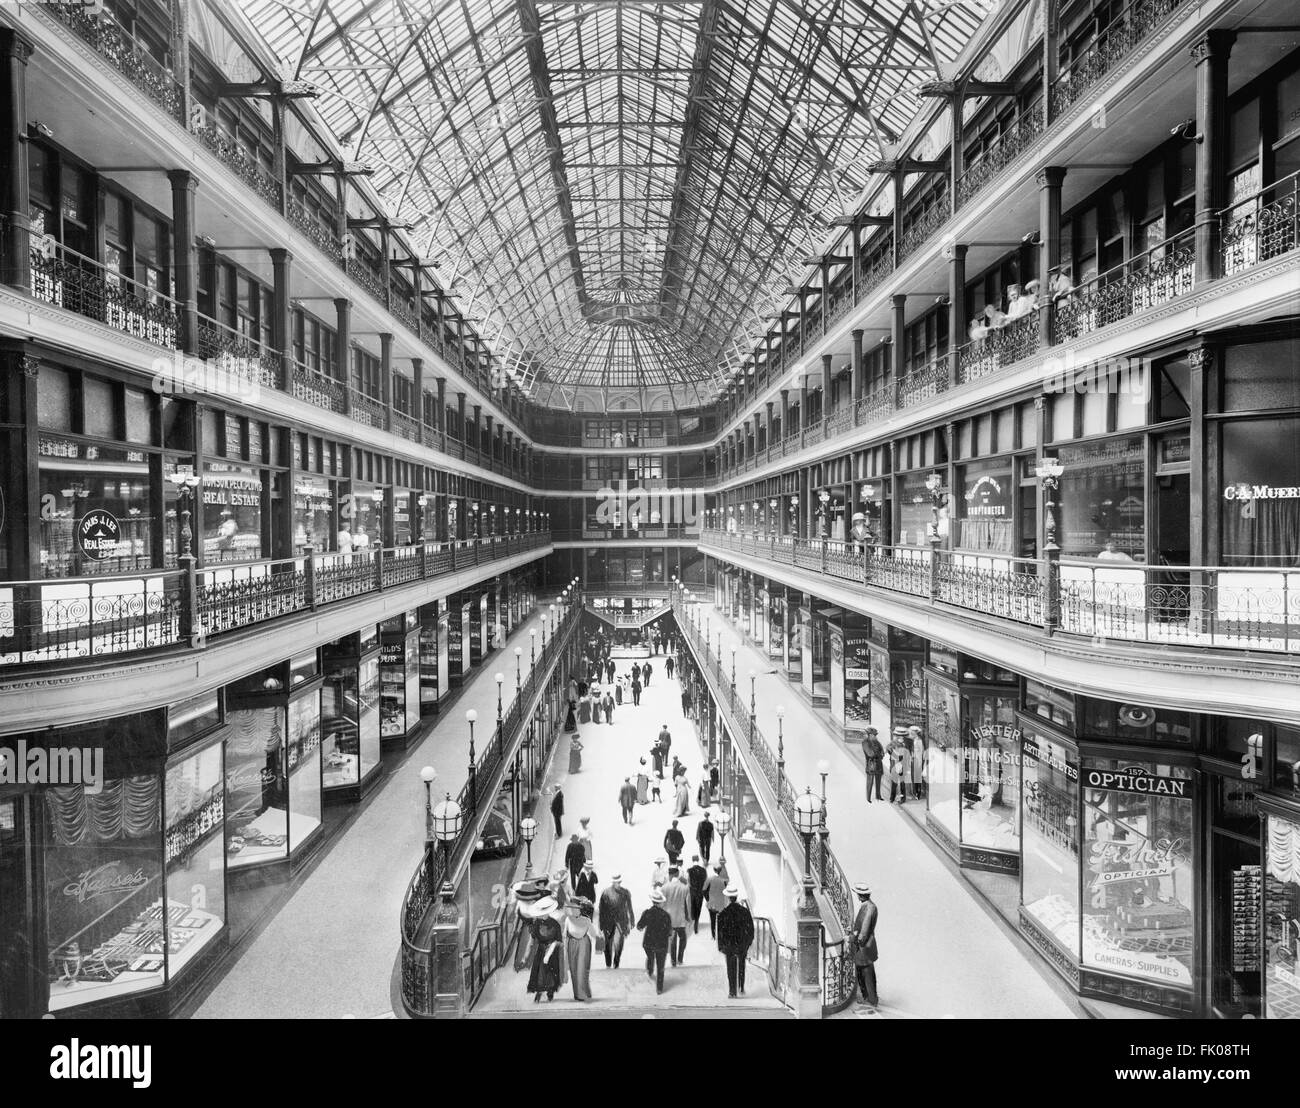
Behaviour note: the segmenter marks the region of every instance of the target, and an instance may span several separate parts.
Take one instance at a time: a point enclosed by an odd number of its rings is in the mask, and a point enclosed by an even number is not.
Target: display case
[[[323,683],[321,689],[322,777],[325,796],[332,801],[355,801],[377,780],[381,751],[379,693],[379,640],[372,626],[363,633],[358,632],[326,645],[322,650]]]
[[[778,853],[780,848],[775,831],[739,759],[734,756],[731,760],[730,796],[731,800],[733,825],[738,846]]]
[[[436,712],[441,698],[448,689],[448,618],[445,600],[439,600],[423,606],[419,612],[419,679],[420,683],[419,706],[421,715],[428,715]]]
[[[413,610],[381,623],[379,667],[380,691],[380,732],[382,740],[404,743],[418,735],[420,715],[420,632],[417,613]]]
[[[1076,745],[1044,721],[1021,713],[1022,745],[1021,811],[1022,815],[1021,926],[1033,929],[1057,947],[1073,967],[1080,959],[1080,910],[1079,757]]]
[[[1264,1009],[1268,1019],[1300,1019],[1300,816],[1293,812],[1269,811],[1264,820],[1265,856],[1263,883],[1263,937]]]

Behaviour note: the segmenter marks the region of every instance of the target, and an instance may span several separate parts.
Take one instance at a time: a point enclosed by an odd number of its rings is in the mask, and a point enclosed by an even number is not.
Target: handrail
[[[422,1017],[434,1012],[433,945],[420,945],[419,935],[445,881],[467,864],[479,837],[479,825],[490,814],[490,804],[499,787],[499,776],[532,719],[532,714],[581,623],[582,604],[580,595],[571,605],[549,640],[539,649],[533,665],[507,711],[474,764],[473,771],[456,799],[465,815],[460,832],[448,849],[433,850],[428,843],[404,893],[400,919],[402,1000],[409,1013]]]
[[[0,581],[0,669],[74,661],[109,654],[133,654],[162,648],[203,649],[212,637],[402,585],[431,580],[463,568],[515,556],[550,545],[549,532],[532,532],[519,535],[358,551],[306,553],[291,558],[217,563],[211,566],[142,571],[120,575],[58,577],[21,581]]]
[[[732,551],[853,583],[856,587],[880,589],[1041,628],[1049,634],[1096,636],[1162,645],[1192,645],[1293,654],[1300,645],[1300,566],[1165,566],[1126,561],[1017,557],[999,552],[859,544],[832,540],[756,538],[705,528],[701,533],[701,546]]]

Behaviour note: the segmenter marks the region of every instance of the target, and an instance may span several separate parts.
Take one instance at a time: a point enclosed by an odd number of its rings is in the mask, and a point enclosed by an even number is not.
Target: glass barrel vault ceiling
[[[235,0],[283,63],[283,76],[318,85],[317,109],[350,158],[370,164],[389,218],[413,225],[412,242],[439,265],[439,275],[465,314],[486,319],[481,329],[496,354],[538,402],[565,407],[689,407],[711,400],[764,328],[761,316],[784,302],[781,290],[804,273],[803,258],[819,248],[833,220],[860,207],[871,162],[884,157],[919,109],[915,89],[958,55],[991,6],[974,0],[681,0],[677,2],[491,0]]]

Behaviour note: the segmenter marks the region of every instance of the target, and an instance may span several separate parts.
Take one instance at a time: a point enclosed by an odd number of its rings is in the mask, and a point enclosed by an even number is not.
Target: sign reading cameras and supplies
[[[79,550],[87,557],[97,560],[103,560],[116,555],[121,539],[121,528],[118,519],[111,513],[102,509],[94,509],[82,517],[77,526],[76,539]]]

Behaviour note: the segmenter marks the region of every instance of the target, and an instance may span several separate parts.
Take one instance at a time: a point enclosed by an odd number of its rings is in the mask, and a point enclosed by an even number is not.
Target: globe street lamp
[[[521,689],[521,667],[522,647],[517,645],[514,649],[514,653],[516,660],[516,692],[518,696]]]
[[[444,856],[444,881],[450,878],[450,853],[452,845],[461,832],[463,816],[460,806],[447,792],[444,800],[434,806],[432,813],[433,836],[436,841],[442,844]]]
[[[504,673],[498,672],[493,676],[497,686],[497,726],[499,732],[502,722],[502,690],[504,679]]]
[[[725,864],[725,841],[732,822],[729,805],[729,797],[720,797],[721,810],[714,821],[719,837],[721,861]]]
[[[536,661],[536,644],[537,628],[529,628],[530,644],[530,672],[535,667]]]
[[[433,840],[432,809],[431,788],[437,776],[436,770],[431,766],[426,765],[420,771],[420,776],[425,788],[426,794],[425,817],[425,836],[426,846],[430,845]]]
[[[807,786],[804,793],[797,798],[794,807],[796,827],[803,840],[805,849],[804,881],[805,889],[810,889],[812,884],[811,865],[811,842],[820,825],[823,806],[811,792],[811,787]]]
[[[466,712],[465,718],[469,728],[469,751],[468,778],[470,789],[470,803],[476,810],[477,800],[475,742],[474,737],[474,727],[477,720],[477,712],[471,709]]]
[[[535,838],[538,830],[538,823],[533,817],[525,817],[520,822],[519,829],[520,835],[525,843],[526,849],[526,864],[524,874],[525,879],[531,876],[532,871],[531,858],[531,845]]]
[[[181,547],[179,557],[188,560],[193,558],[191,544],[193,536],[190,524],[191,516],[189,505],[201,483],[202,478],[189,467],[177,467],[168,477],[168,481],[176,488],[179,502],[181,506],[180,514],[181,526],[179,535]]]

